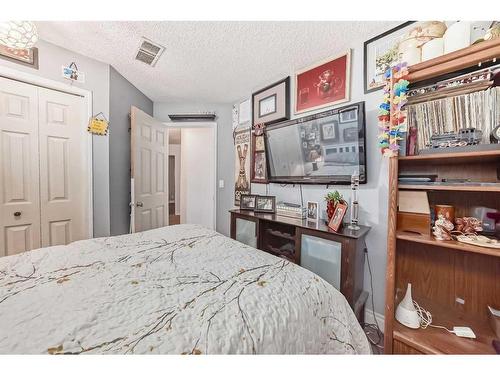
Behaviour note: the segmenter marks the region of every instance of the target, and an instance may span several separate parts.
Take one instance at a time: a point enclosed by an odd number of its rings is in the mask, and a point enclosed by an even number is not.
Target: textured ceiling
[[[221,103],[231,103],[245,97],[253,90],[314,62],[344,51],[356,42],[368,39],[400,23],[396,22],[338,21],[324,22],[191,22],[47,22],[37,22],[41,39],[107,63],[111,65],[152,100],[169,102],[178,101]],[[142,35],[166,47],[165,51],[154,68],[134,60]]]

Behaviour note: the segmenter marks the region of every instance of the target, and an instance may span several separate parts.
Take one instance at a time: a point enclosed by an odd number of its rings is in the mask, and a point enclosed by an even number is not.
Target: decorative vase
[[[441,214],[445,219],[446,219],[452,223],[455,221],[455,209],[453,206],[449,205],[435,205],[435,219],[437,220]]]

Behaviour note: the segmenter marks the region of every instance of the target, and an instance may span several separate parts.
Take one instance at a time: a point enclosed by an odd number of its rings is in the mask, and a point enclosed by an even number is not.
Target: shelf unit
[[[454,205],[457,217],[469,215],[472,206],[485,206],[500,210],[500,144],[498,149],[482,151],[441,153],[394,157],[389,160],[389,198],[384,351],[388,354],[487,354],[494,353],[492,342],[495,336],[488,323],[487,306],[500,308],[500,250],[460,243],[456,241],[436,241],[430,232],[419,234],[402,231],[398,226],[398,190],[418,190],[426,192],[431,206],[438,204]],[[408,79],[412,84],[464,69],[500,56],[500,39],[479,44],[411,67]],[[413,296],[420,306],[431,312],[434,324],[448,327],[459,326],[470,326],[476,334],[476,339],[461,338],[444,330],[430,327],[414,330],[399,324],[394,318],[395,308],[406,290],[407,283],[411,283]],[[437,174],[438,178],[457,179],[469,179],[478,183],[457,183],[442,185],[420,184],[398,184],[398,174]]]

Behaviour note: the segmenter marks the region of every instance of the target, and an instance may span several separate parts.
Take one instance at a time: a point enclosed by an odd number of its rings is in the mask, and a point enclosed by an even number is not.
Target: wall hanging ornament
[[[400,141],[405,140],[403,135],[407,130],[407,115],[404,107],[407,101],[407,96],[409,81],[405,79],[408,74],[407,63],[401,63],[388,69],[385,74],[386,81],[383,91],[383,100],[379,107],[378,125],[379,129],[378,142],[378,146],[381,150],[384,156],[390,157],[397,156],[400,148]]]
[[[251,133],[251,127],[244,127],[246,128],[235,130],[235,185],[235,198],[234,202],[235,206],[239,207],[241,195],[249,194],[251,189],[250,178],[250,163]]]
[[[251,183],[268,183],[267,174],[267,165],[265,149],[265,141],[264,137],[265,125],[264,123],[253,124],[252,140],[252,144],[251,173]]]
[[[90,119],[87,131],[91,133],[97,135],[101,135],[103,136],[108,135],[109,123],[107,119],[103,113],[99,112],[98,114],[90,118]]]
[[[85,75],[83,72],[79,71],[77,66],[75,62],[73,62],[68,66],[62,66],[62,77],[69,80],[73,82],[84,83],[85,81]]]

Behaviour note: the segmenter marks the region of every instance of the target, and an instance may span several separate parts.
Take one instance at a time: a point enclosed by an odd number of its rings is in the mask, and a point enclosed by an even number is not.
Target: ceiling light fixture
[[[5,21],[0,23],[0,43],[8,47],[15,49],[28,49],[33,47],[38,40],[38,35],[36,27],[34,23],[30,21]]]

